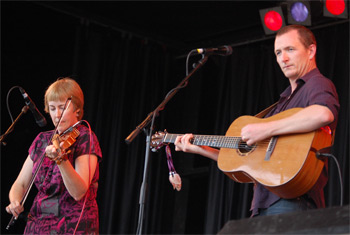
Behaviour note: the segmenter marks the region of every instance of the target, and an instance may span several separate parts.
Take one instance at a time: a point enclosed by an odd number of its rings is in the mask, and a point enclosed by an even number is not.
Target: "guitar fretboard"
[[[191,142],[191,143],[195,145],[206,146],[221,148],[230,148],[235,149],[239,148],[239,144],[241,143],[241,137],[218,136],[216,136],[218,135],[194,135],[194,137]],[[179,136],[181,135],[179,134],[171,134],[167,133],[163,140],[164,143],[174,143],[178,135]]]

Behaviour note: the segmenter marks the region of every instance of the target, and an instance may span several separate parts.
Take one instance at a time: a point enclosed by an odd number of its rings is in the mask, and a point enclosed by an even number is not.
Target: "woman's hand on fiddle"
[[[54,145],[50,145],[46,147],[45,152],[46,156],[51,160],[55,160],[59,155],[57,150],[55,146]]]
[[[20,213],[24,211],[24,209],[23,205],[21,205],[19,201],[14,201],[10,203],[6,208],[7,213],[12,214],[17,219]]]

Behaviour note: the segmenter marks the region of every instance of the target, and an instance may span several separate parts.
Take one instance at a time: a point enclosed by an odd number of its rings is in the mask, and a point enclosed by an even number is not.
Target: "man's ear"
[[[315,44],[311,44],[309,47],[309,53],[310,51],[309,55],[309,59],[311,59],[315,57],[317,48]]]

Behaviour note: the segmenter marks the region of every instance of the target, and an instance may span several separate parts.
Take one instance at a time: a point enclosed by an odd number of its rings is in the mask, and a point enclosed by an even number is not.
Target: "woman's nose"
[[[55,117],[60,118],[61,114],[62,113],[60,109],[56,109],[55,116]]]

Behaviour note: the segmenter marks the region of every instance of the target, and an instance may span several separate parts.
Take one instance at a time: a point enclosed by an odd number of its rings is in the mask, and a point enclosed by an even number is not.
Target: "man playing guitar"
[[[316,64],[316,41],[312,32],[303,26],[297,25],[290,25],[281,29],[277,34],[275,39],[274,50],[277,61],[285,76],[289,79],[290,85],[280,96],[280,99],[277,104],[265,117],[271,117],[283,111],[297,107],[303,108],[293,114],[280,119],[272,119],[271,121],[247,124],[241,128],[240,135],[242,140],[249,146],[250,146],[275,136],[281,136],[291,134],[311,132],[323,127],[328,126],[330,131],[334,132],[336,127],[338,115],[339,105],[338,96],[334,84],[320,73]],[[252,216],[278,214],[294,211],[325,207],[325,203],[323,189],[327,181],[327,161],[317,181],[309,191],[303,195],[293,198],[282,198],[261,184],[255,181],[254,194],[251,207]],[[185,134],[177,137],[174,143],[176,151],[180,151],[198,154],[217,161],[220,157],[218,149],[207,146],[201,146],[190,143],[194,137],[192,134]]]

